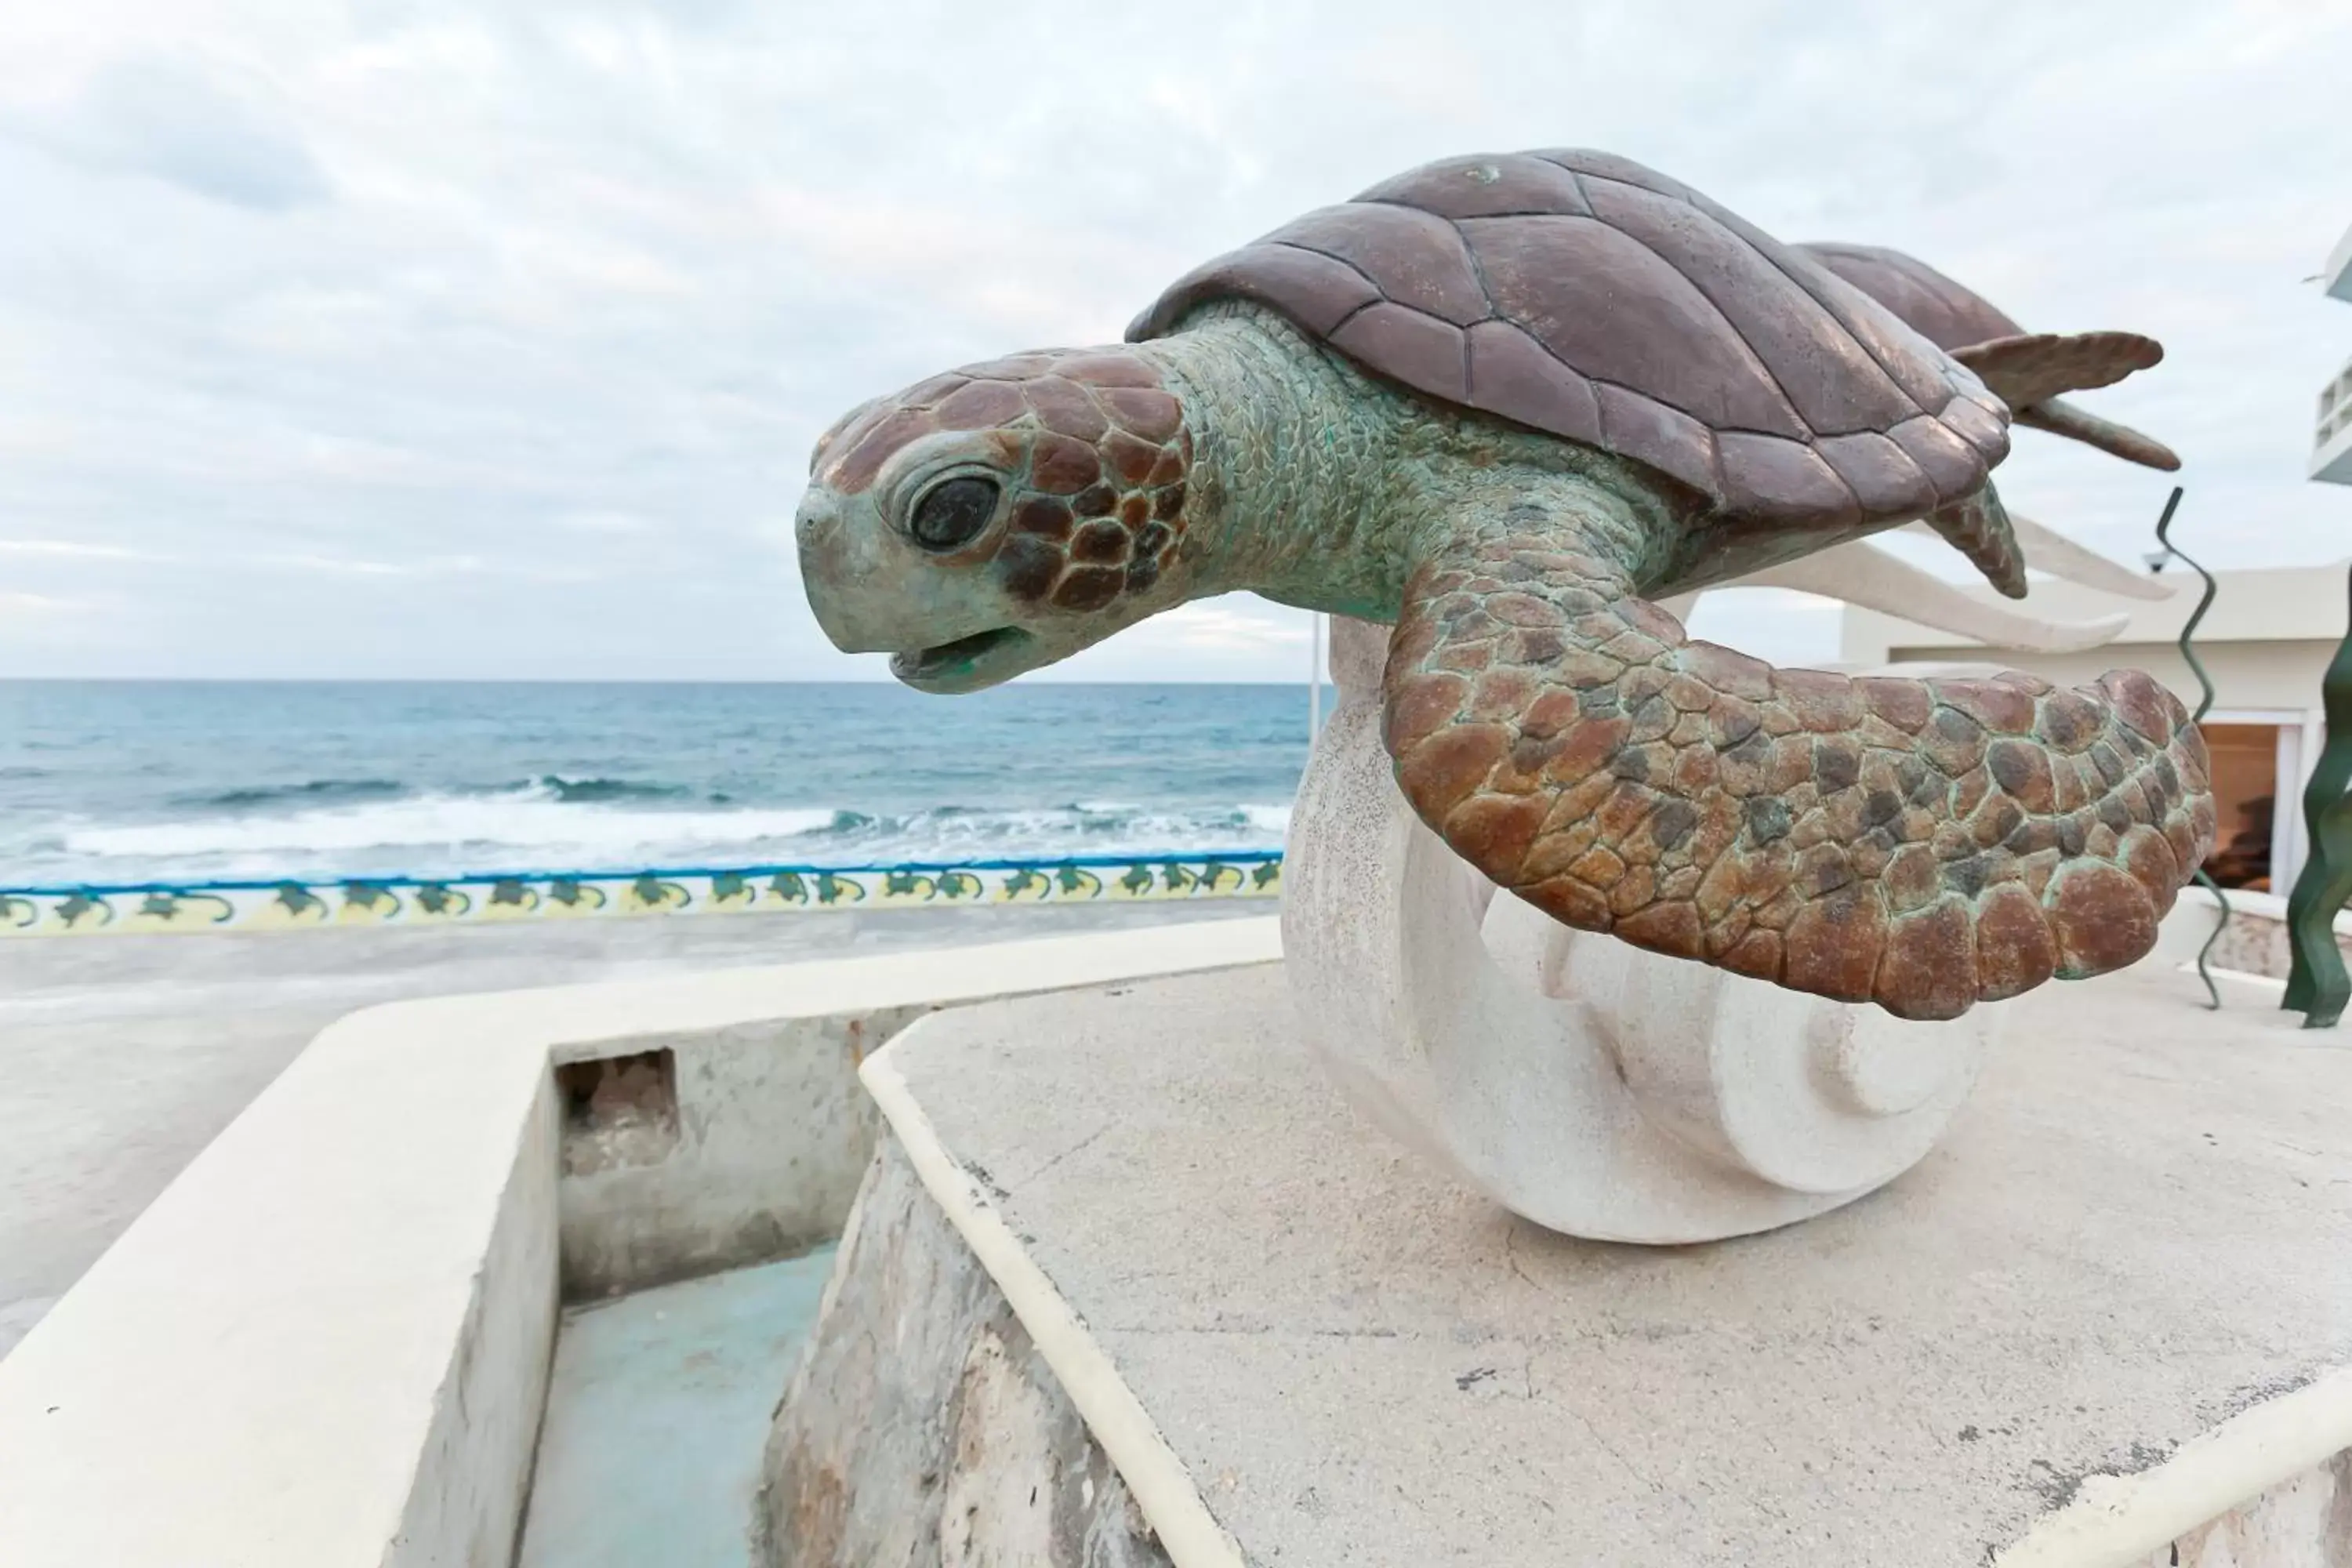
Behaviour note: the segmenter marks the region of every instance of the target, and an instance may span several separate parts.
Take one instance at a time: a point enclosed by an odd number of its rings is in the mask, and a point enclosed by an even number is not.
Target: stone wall
[[[597,1121],[602,1094],[567,1108],[561,1214],[563,1289],[568,1300],[598,1298],[794,1254],[839,1235],[872,1151],[878,1119],[856,1078],[859,1060],[929,1008],[911,1005],[825,1017],[766,1020],[709,1031],[667,1033],[603,1045],[606,1061],[666,1057],[668,1077],[646,1085],[665,1104],[618,1107],[639,1114],[606,1131]],[[605,1065],[591,1058],[568,1064],[560,1076]]]
[[[999,1290],[922,1185],[896,1140],[886,1135],[866,1175],[804,1363],[780,1407],[765,1465],[761,1516],[764,1561],[782,1568],[1171,1568],[1129,1493]]]

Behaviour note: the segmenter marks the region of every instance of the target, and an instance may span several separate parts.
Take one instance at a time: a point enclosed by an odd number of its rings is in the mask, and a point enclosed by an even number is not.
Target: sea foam
[[[677,805],[564,794],[542,780],[528,786],[480,795],[437,794],[148,823],[69,822],[52,826],[47,837],[92,881],[456,874],[511,869],[616,871],[646,868],[796,863],[845,866],[1253,849],[1278,847],[1289,814],[1286,804],[1242,804],[1224,808],[1094,802],[1051,807],[938,806],[896,813],[820,807]]]

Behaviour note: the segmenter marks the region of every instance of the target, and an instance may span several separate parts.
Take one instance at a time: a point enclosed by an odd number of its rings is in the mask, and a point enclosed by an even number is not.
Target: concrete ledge
[[[2039,991],[1944,1148],[1879,1195],[1799,1227],[1704,1247],[1636,1250],[1547,1236],[1433,1176],[1355,1119],[1297,1057],[1271,971],[968,1008],[915,1026],[865,1068],[908,1167],[995,1286],[1176,1564],[1528,1563],[2046,1568],[2340,1568],[2352,1553],[2352,1054],[2256,1008],[2205,1012],[2194,982],[2162,962],[2095,983]],[[808,1460],[842,1441],[814,1405],[787,1414],[791,1439],[771,1461],[778,1562],[834,1562],[790,1529],[883,1506],[852,1495],[811,1512]],[[876,1357],[940,1325],[835,1321],[869,1291],[848,1250],[810,1362],[845,1345]],[[1043,1468],[1033,1488],[995,1484],[988,1499],[1048,1496]],[[1018,1519],[971,1519],[967,1533],[1012,1530]]]
[[[864,1184],[799,1372],[776,1414],[754,1533],[760,1563],[793,1568],[929,1568],[939,1563],[1010,1568],[1171,1568],[1128,1486],[1028,1330],[911,1168],[908,1147],[886,1136]]]
[[[365,1568],[505,1563],[511,1554],[544,1389],[558,1301],[562,1118],[550,1064],[622,1057],[732,1032],[846,1047],[865,1023],[991,997],[1267,962],[1278,954],[1275,921],[1224,921],[662,980],[407,1003],[353,1015],[331,1027],[194,1162],[5,1361],[0,1361],[0,1563],[20,1568]],[[861,1168],[866,1150],[845,1136],[836,1153]],[[776,1142],[802,1141],[807,1123],[772,1129]]]

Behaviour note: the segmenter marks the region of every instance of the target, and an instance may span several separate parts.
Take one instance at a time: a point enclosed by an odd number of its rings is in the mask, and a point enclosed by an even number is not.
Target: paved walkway
[[[1209,904],[693,917],[473,927],[27,940],[0,942],[0,1354],[5,1354],[154,1196],[330,1021],[357,1008],[400,999],[637,977],[662,972],[786,963],[839,953],[957,944],[1071,931],[1268,913],[1266,900]]]

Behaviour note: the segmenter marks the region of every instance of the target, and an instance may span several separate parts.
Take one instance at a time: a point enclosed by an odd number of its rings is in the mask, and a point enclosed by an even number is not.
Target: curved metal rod
[[[2332,931],[2336,912],[2352,903],[2352,635],[2347,635],[2321,677],[2326,740],[2302,796],[2307,847],[2304,868],[2288,899],[2288,927],[2293,961],[2282,1007],[2305,1013],[2305,1028],[2334,1026],[2352,1001],[2352,982]]]
[[[2189,565],[2203,580],[2204,589],[2199,603],[2187,620],[2178,640],[2179,648],[2200,684],[2201,698],[2191,716],[2191,723],[2200,723],[2215,701],[2214,683],[2191,646],[2192,636],[2212,604],[2218,593],[2218,582],[2204,567],[2172,543],[2168,532],[2184,491],[2177,485],[2170,493],[2156,528],[2157,540],[2168,554]],[[2210,1007],[2218,1011],[2221,1005],[2219,992],[2209,968],[2209,957],[2233,913],[2225,893],[2201,867],[2195,871],[2195,880],[2214,897],[2221,916],[2197,955],[2197,971],[2208,992]]]

